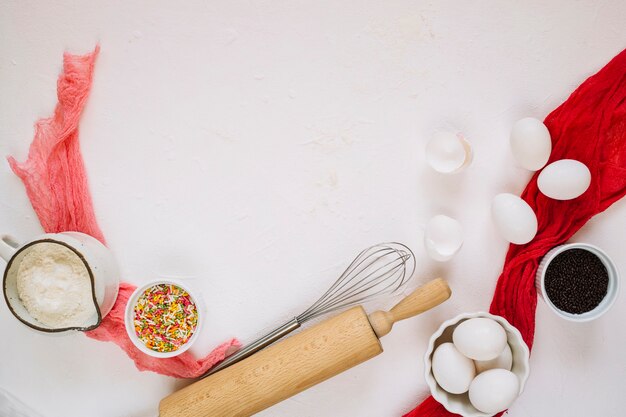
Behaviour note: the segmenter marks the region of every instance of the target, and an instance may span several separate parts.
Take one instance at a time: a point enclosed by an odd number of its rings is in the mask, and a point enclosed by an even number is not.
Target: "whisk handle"
[[[442,303],[450,297],[451,291],[446,281],[441,278],[437,278],[416,289],[387,312],[383,311],[377,311],[369,315],[369,321],[376,334],[379,338],[389,333],[394,323],[414,316],[426,311]]]
[[[294,318],[265,335],[245,346],[241,349],[221,362],[199,378],[203,378],[208,376],[232,365],[246,358],[270,345],[300,327],[301,325],[297,318]]]

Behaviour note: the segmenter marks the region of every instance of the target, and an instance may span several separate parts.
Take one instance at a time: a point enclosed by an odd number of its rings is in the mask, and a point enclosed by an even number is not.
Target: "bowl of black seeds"
[[[544,256],[537,271],[536,282],[537,289],[546,303],[557,315],[570,321],[583,322],[598,318],[611,308],[616,298],[619,288],[619,279],[617,270],[613,262],[604,251],[592,245],[583,243],[572,243],[555,247]]]

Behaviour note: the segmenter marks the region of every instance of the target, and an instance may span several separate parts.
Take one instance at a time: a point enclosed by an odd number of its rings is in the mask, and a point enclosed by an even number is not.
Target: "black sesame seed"
[[[607,294],[609,276],[606,267],[598,256],[585,249],[568,249],[555,257],[548,266],[545,275],[545,288],[549,299],[560,310],[574,314],[581,314],[592,310],[597,307]]]

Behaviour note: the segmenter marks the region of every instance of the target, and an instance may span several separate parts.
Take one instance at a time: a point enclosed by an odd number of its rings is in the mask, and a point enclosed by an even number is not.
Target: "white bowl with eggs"
[[[453,331],[462,323],[473,318],[483,318],[490,319],[498,323],[504,330],[506,334],[506,342],[511,350],[512,362],[511,371],[517,378],[518,388],[514,394],[516,399],[522,392],[529,375],[529,350],[519,331],[502,317],[483,312],[475,312],[473,313],[464,313],[444,322],[431,337],[425,355],[425,378],[433,397],[449,411],[467,417],[487,417],[496,414],[496,412],[486,413],[480,411],[471,404],[468,393],[452,394],[443,389],[436,380],[433,371],[433,354],[438,347],[445,343],[453,342]],[[459,378],[466,378],[468,370],[459,369]],[[481,372],[476,372],[475,377],[481,376]],[[475,380],[474,375],[470,378]]]

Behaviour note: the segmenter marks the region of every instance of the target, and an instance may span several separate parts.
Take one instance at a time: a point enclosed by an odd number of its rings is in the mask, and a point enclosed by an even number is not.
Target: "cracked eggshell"
[[[463,243],[463,230],[461,224],[456,220],[450,217],[443,215],[436,215],[428,221],[425,229],[424,238],[424,242],[427,253],[432,259],[442,262],[451,259],[460,249]]]
[[[583,194],[589,187],[591,180],[591,175],[590,171],[586,165],[576,160],[568,159],[563,159],[554,162],[545,167],[538,176],[537,183],[539,190],[545,195],[553,199],[560,200],[568,200],[576,198]]]
[[[522,199],[512,194],[507,193],[503,193],[496,196],[493,200],[491,209],[493,221],[502,237],[508,241],[515,244],[524,244],[530,242],[535,236],[537,232],[538,224],[536,216],[532,208]]]
[[[427,162],[435,171],[446,174],[456,173],[462,170],[471,163],[473,155],[470,143],[461,134],[448,131],[438,131],[433,136],[426,146],[426,158]]]

